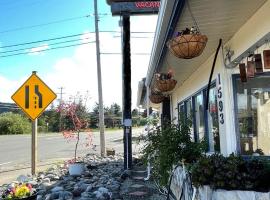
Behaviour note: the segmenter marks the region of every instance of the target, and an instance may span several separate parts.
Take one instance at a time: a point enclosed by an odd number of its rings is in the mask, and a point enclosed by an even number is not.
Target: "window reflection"
[[[219,131],[218,112],[217,102],[216,89],[215,87],[212,87],[209,92],[209,105],[208,120],[209,138],[209,148],[210,152],[220,152],[220,142]]]
[[[191,140],[194,141],[195,141],[194,135],[194,131],[193,118],[192,104],[192,100],[190,97],[190,99],[186,101],[186,105],[187,113],[186,111],[187,117],[187,118],[191,120],[192,123],[191,128]]]
[[[243,84],[238,78],[236,82],[237,96],[237,104],[238,108],[237,113],[239,133],[240,141],[241,153],[247,155],[257,153],[263,155],[270,155],[270,77],[262,76],[264,77],[257,77],[253,79],[250,79],[247,83]]]
[[[195,96],[195,112],[196,128],[196,132],[197,138],[195,138],[199,141],[203,140],[205,135],[204,117],[203,102],[203,96],[202,92]]]

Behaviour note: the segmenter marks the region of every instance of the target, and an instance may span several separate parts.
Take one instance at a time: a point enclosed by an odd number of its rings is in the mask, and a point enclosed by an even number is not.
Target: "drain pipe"
[[[207,91],[206,101],[205,110],[208,110],[209,104],[209,95],[211,84],[211,82],[215,66],[217,57],[222,43],[222,39],[219,39],[219,44],[216,51],[214,59],[212,66],[211,72],[210,75],[208,84]]]

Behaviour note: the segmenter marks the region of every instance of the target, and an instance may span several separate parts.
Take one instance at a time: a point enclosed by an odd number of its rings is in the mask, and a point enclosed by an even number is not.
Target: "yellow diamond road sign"
[[[52,101],[56,98],[56,94],[37,76],[35,72],[33,72],[33,73],[29,78],[12,96],[12,98],[19,107],[21,107],[24,112],[33,120],[34,120],[42,114],[42,113]]]

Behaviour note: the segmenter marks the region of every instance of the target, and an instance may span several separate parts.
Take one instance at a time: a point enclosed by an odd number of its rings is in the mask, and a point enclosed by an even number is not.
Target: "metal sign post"
[[[32,175],[36,175],[37,157],[37,119],[44,111],[49,105],[56,97],[56,94],[37,76],[36,71],[33,71],[32,74],[27,80],[11,97],[15,103],[19,106],[32,121],[32,141],[31,154],[32,160],[31,164],[32,170]]]
[[[31,147],[32,145],[31,163],[31,171],[32,175],[35,175],[36,174],[37,158],[37,123],[38,119],[34,119],[36,120],[32,121],[32,142]]]

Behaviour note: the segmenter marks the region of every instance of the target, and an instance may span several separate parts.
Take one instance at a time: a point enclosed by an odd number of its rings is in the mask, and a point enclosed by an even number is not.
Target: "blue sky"
[[[66,98],[79,92],[83,95],[88,89],[90,96],[90,107],[97,99],[96,71],[95,48],[95,44],[84,45],[38,53],[32,53],[39,49],[50,49],[56,47],[92,41],[94,40],[94,34],[88,33],[94,31],[94,0],[0,0],[0,46],[4,46],[47,39],[77,34],[85,34],[81,36],[60,40],[37,43],[26,46],[19,46],[11,48],[1,48],[0,57],[0,102],[11,102],[10,95],[23,83],[33,70],[38,71],[39,75],[56,93],[59,87],[64,87],[65,97]],[[121,103],[121,55],[101,55],[104,101],[107,105],[113,102]],[[99,25],[100,31],[113,31],[120,30],[118,26],[119,17],[111,17],[110,9],[105,0],[98,0],[98,5],[100,16],[100,20]],[[133,101],[135,101],[136,91],[138,82],[146,73],[150,56],[133,56],[133,77],[132,81],[133,87]],[[100,38],[102,52],[121,52],[121,42],[118,34],[114,33],[101,33]],[[131,23],[132,30],[154,32],[157,16],[144,17],[132,17]],[[149,38],[133,39],[131,49],[135,52],[146,52],[150,54],[153,34],[140,34],[140,36],[149,36]],[[1,58],[1,56],[11,54],[3,52],[23,48],[33,48],[34,49],[19,51],[27,54],[24,55]],[[63,22],[31,28],[23,28],[26,27],[54,22],[64,20]],[[52,43],[64,41],[78,39],[78,41],[64,44],[52,45]],[[67,19],[82,17],[81,19],[71,20]],[[115,96],[112,92],[111,88],[115,88]],[[134,107],[136,102],[132,102]],[[91,17],[83,17],[89,15]]]

